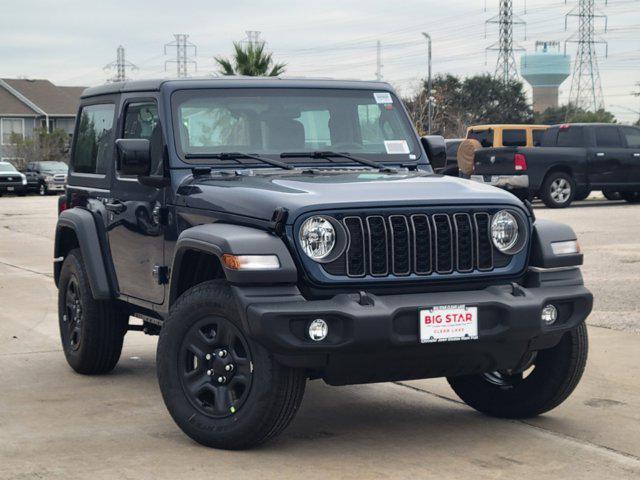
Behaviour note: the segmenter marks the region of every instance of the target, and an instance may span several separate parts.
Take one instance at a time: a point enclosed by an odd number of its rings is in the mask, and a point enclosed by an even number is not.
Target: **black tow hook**
[[[359,305],[364,306],[373,306],[374,304],[374,300],[364,291],[359,291],[358,293],[359,297],[358,301]]]
[[[515,282],[511,282],[512,293],[511,291],[512,296],[516,297],[525,296],[525,292],[522,289],[520,285]]]

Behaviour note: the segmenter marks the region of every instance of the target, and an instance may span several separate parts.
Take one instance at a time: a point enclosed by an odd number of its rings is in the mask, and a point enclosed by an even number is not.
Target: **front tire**
[[[48,195],[48,190],[47,186],[43,183],[41,183],[38,191],[40,196],[44,196]]]
[[[291,422],[301,403],[305,387],[306,377],[303,371],[280,366],[266,349],[246,336],[232,293],[224,281],[210,281],[198,285],[185,292],[171,308],[169,317],[161,330],[157,352],[157,371],[160,388],[166,405],[175,422],[189,437],[206,446],[231,450],[251,448],[276,436]]]
[[[621,192],[620,194],[622,199],[628,202],[629,203],[640,203],[640,192]]]
[[[571,176],[564,172],[558,171],[549,173],[545,179],[541,188],[541,199],[548,208],[565,208],[569,206],[575,197],[576,191],[576,187],[575,182]]]
[[[606,190],[602,190],[602,193],[605,198],[610,201],[614,201],[621,200],[622,198],[619,192],[615,191]]]
[[[558,345],[549,349],[538,351],[533,360],[531,368],[522,373],[499,372],[448,378],[449,383],[455,392],[466,404],[479,411],[488,415],[503,418],[530,418],[546,412],[561,404],[573,391],[581,378],[585,368],[588,350],[588,340],[586,324],[582,324],[573,330],[565,333]]]
[[[89,285],[89,281],[79,249],[73,249],[66,257],[62,266],[59,282],[58,306],[60,335],[66,360],[75,371],[82,374],[102,374],[111,371],[119,360],[128,323],[128,315],[120,311],[113,301],[99,301],[94,299]]]

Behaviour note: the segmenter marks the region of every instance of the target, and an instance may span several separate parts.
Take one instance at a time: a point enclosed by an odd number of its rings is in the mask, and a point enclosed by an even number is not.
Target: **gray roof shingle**
[[[47,80],[15,79],[1,79],[7,84],[18,92],[43,111],[52,116],[76,115],[80,99],[80,95],[85,87],[59,87]],[[0,114],[11,114],[22,113],[31,115],[37,112],[35,112],[12,94],[0,86]],[[16,102],[22,105],[21,111],[10,111],[17,107]]]

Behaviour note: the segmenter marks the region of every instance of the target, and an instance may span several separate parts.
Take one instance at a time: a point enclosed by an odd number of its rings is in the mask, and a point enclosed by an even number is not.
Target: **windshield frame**
[[[373,92],[385,92],[390,94],[393,100],[393,104],[398,112],[398,118],[408,135],[406,139],[409,144],[409,154],[386,154],[378,153],[374,154],[352,149],[348,151],[340,148],[340,152],[362,157],[387,165],[398,165],[413,166],[425,161],[426,156],[414,126],[411,121],[404,105],[393,91],[385,88],[372,88],[365,84],[360,88],[348,88],[336,86],[323,87],[315,86],[255,86],[232,86],[191,89],[187,88],[177,89],[170,93],[170,104],[172,127],[172,137],[175,153],[180,161],[188,165],[205,165],[217,168],[232,168],[253,167],[274,168],[270,165],[249,159],[231,164],[215,158],[186,158],[186,153],[181,146],[179,107],[188,97],[205,96],[213,94],[222,96],[227,92],[251,95],[258,95],[266,90],[293,91],[315,93],[326,91],[335,91],[348,93],[355,92],[367,92],[373,96]],[[363,166],[359,163],[346,158],[323,159],[299,157],[301,158],[291,158],[286,162],[292,165],[302,167],[319,166],[325,168],[351,166]],[[276,153],[252,152],[242,150],[237,153],[249,153],[276,160],[280,160],[280,153],[284,153],[288,150]],[[331,146],[325,149],[333,149]]]

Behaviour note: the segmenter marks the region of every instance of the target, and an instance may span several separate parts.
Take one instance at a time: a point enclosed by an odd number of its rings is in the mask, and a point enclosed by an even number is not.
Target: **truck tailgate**
[[[487,148],[476,151],[474,158],[474,174],[479,175],[513,175],[519,173],[515,168],[515,155],[519,150],[515,147],[503,147],[499,148]]]

